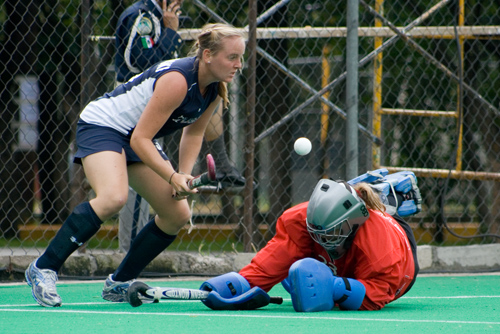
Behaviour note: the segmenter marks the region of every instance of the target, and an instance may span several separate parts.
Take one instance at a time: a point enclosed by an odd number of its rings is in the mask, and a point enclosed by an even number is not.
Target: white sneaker
[[[116,302],[128,302],[128,295],[127,297],[128,287],[136,280],[131,280],[123,282],[115,281],[112,278],[112,273],[106,279],[102,293],[102,298],[109,301]]]
[[[41,306],[48,307],[59,307],[62,303],[61,297],[57,294],[56,287],[56,282],[58,279],[57,273],[55,271],[48,269],[40,269],[36,267],[36,259],[29,266],[25,272],[25,276],[27,283],[32,289],[32,296]]]

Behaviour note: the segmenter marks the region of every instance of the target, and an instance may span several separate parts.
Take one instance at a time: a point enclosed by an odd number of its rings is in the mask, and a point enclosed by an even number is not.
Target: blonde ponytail
[[[221,82],[218,83],[218,94],[222,99],[223,105],[223,109],[227,108],[229,105],[229,101],[227,85],[226,83],[221,81]]]
[[[379,195],[366,183],[358,183],[352,187],[358,192],[358,195],[362,198],[365,203],[367,208],[374,210],[378,210],[385,213],[386,209],[385,206],[380,199]]]

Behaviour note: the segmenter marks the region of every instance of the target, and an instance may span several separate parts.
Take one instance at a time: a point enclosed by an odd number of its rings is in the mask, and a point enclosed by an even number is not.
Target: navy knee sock
[[[54,238],[50,243],[43,255],[37,261],[36,266],[41,269],[50,269],[58,272],[68,257],[77,249],[92,237],[99,229],[102,223],[100,219],[93,210],[89,202],[84,202],[77,206],[66,220]]]
[[[126,281],[137,278],[145,267],[174,241],[177,235],[169,235],[162,231],[156,224],[154,218],[140,231],[140,232],[133,241],[129,251],[120,265],[113,275],[113,280],[118,281]]]
[[[224,171],[232,171],[232,165],[227,154],[225,144],[224,135],[222,134],[213,141],[206,141],[207,147],[214,158],[215,164],[219,170]]]

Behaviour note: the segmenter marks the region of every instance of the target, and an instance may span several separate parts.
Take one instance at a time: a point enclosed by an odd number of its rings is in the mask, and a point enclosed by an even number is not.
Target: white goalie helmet
[[[307,216],[306,221],[308,232],[314,240],[325,248],[333,259],[337,259],[343,256],[349,247],[358,228],[368,219],[369,215],[364,202],[350,185],[341,181],[337,182],[327,179],[322,179],[317,184],[310,198],[307,210]]]

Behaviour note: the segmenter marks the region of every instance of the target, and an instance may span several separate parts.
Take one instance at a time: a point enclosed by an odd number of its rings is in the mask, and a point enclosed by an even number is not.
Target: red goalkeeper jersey
[[[246,278],[252,287],[257,286],[267,291],[287,277],[290,266],[296,261],[307,257],[311,257],[325,263],[333,272],[336,276],[356,279],[366,287],[366,294],[360,310],[377,310],[382,308],[388,303],[397,299],[407,290],[415,275],[415,264],[409,241],[404,231],[394,218],[379,211],[369,210],[370,216],[367,220],[358,230],[351,246],[344,256],[339,259],[332,261],[326,250],[320,245],[312,240],[306,228],[307,201],[287,210],[279,218],[276,225],[276,234],[262,250],[258,252],[251,262],[241,270],[240,274]]]

